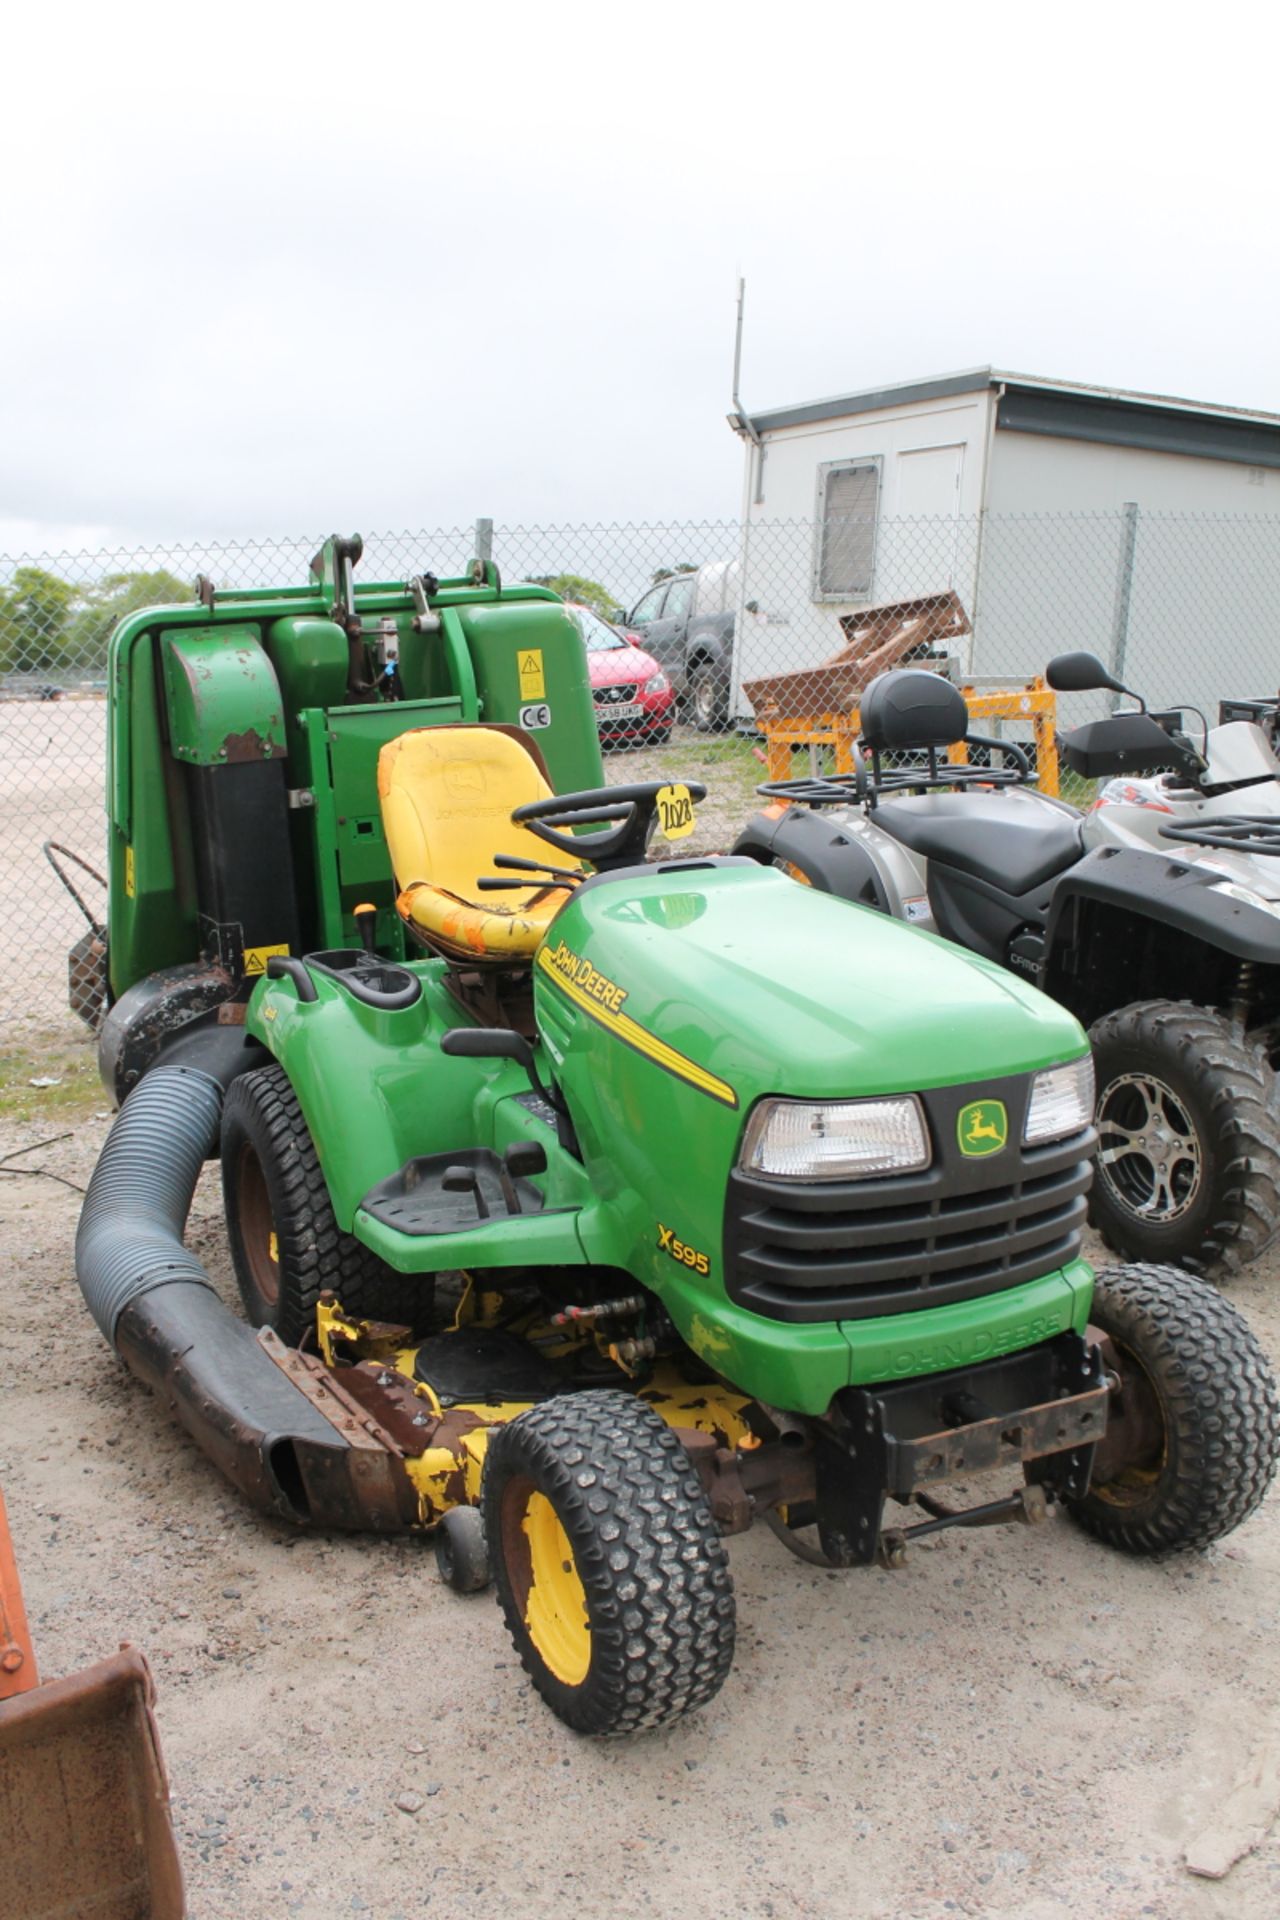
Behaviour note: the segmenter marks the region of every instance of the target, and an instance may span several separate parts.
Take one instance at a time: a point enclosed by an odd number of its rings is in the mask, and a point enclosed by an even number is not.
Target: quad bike
[[[934,673],[907,669],[884,675],[868,687],[861,708],[862,745],[855,774],[762,785],[770,804],[749,822],[734,848],[827,891],[944,935],[1045,990],[1087,1026],[1094,1053],[1100,1149],[1089,1217],[1111,1247],[1132,1259],[1172,1262],[1213,1278],[1229,1277],[1271,1245],[1280,1226],[1280,1103],[1273,1064],[1280,1044],[1280,873],[1255,852],[1280,825],[1280,766],[1260,726],[1238,723],[1215,730],[1207,763],[1170,715],[1122,711],[1065,734],[1060,747],[1071,770],[1088,779],[1174,768],[1164,780],[1112,781],[1089,814],[1035,791],[1023,749],[970,734],[963,696]],[[1118,686],[1091,655],[1069,655],[1050,663],[1046,677],[1059,692]],[[1276,806],[1269,824],[1239,820],[1242,791],[1249,806]]]
[[[735,1604],[723,1539],[761,1517],[799,1556],[836,1568],[900,1561],[921,1534],[1068,1512],[1105,1542],[1138,1555],[1204,1545],[1254,1511],[1276,1467],[1278,1399],[1264,1358],[1236,1310],[1192,1277],[1134,1265],[1095,1278],[1078,1255],[1094,1144],[1086,1038],[1067,1011],[980,961],[873,916],[850,963],[846,907],[743,858],[645,859],[656,823],[673,843],[689,832],[701,787],[554,782],[598,753],[582,640],[555,597],[476,569],[464,580],[353,587],[349,543],[331,542],[304,594],[206,595],[196,607],[132,614],[113,639],[108,1012],[99,1057],[121,1107],[92,1180],[77,1240],[77,1275],[100,1329],[251,1501],[283,1519],[326,1526],[435,1531],[440,1573],[459,1592],[493,1585],[533,1686],[573,1729],[614,1735],[667,1723],[715,1695],[733,1658]],[[217,1153],[245,1319],[223,1306],[182,1234],[201,1163]],[[978,1500],[941,1494],[991,1471],[1004,1483]],[[378,669],[378,649],[399,642],[398,684]]]

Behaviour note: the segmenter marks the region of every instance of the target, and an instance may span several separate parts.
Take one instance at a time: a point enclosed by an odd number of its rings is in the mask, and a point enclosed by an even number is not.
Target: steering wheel
[[[667,781],[654,781],[551,796],[515,809],[511,817],[560,852],[588,860],[601,873],[642,862],[655,821],[658,796],[674,783]],[[708,791],[703,783],[683,781],[692,801],[702,801]],[[572,829],[597,823],[614,823],[591,833],[575,834]]]

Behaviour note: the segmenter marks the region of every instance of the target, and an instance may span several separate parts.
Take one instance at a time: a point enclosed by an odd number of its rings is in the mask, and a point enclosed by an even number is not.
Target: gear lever
[[[378,910],[375,904],[363,903],[354,908],[354,917],[366,958],[376,961],[378,957],[374,945]]]

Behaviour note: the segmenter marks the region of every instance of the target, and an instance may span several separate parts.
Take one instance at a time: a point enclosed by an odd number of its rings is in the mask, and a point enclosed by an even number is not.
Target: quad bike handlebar
[[[657,811],[658,798],[672,783],[668,781],[653,781],[551,796],[516,808],[511,817],[557,850],[577,858],[586,858],[601,873],[643,862]],[[684,782],[692,801],[705,799],[707,787],[699,782]],[[594,833],[576,834],[574,828],[612,822]]]

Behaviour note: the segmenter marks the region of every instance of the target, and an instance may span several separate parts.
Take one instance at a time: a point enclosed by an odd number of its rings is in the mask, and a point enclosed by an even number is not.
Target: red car
[[[663,744],[669,739],[674,717],[675,697],[671,684],[658,662],[640,647],[636,636],[612,626],[584,604],[566,603],[584,638],[601,746],[629,744]]]

